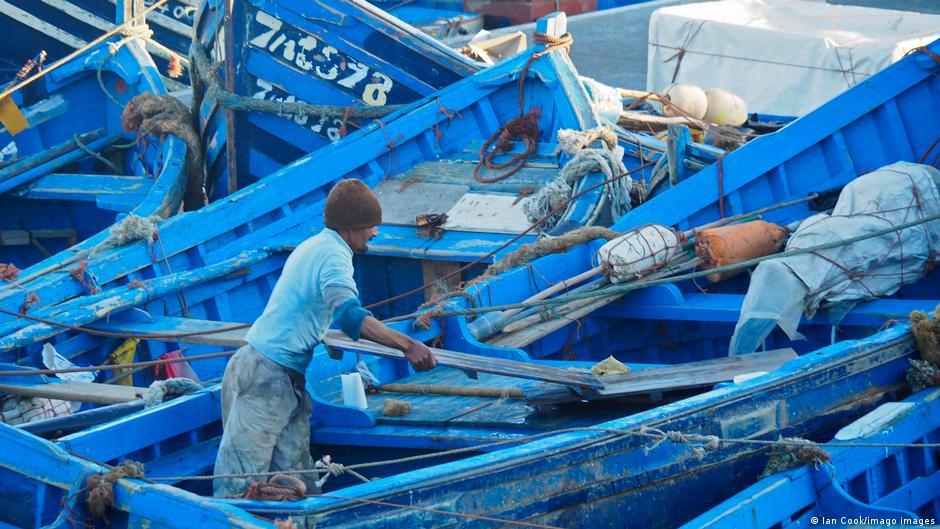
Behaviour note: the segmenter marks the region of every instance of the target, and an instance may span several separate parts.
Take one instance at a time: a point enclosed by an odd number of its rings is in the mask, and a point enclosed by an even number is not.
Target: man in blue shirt
[[[309,420],[312,412],[311,399],[305,388],[305,372],[315,349],[333,322],[354,341],[362,337],[401,350],[416,369],[427,370],[437,365],[434,355],[424,344],[381,323],[362,307],[353,275],[353,254],[365,252],[381,221],[381,206],[375,194],[362,181],[351,179],[339,182],[328,195],[324,211],[325,230],[299,245],[289,256],[263,313],[253,324],[246,337],[248,344],[237,351],[228,364],[222,382],[223,434],[215,466],[215,474],[245,474],[314,468],[310,448]],[[219,478],[214,481],[214,495],[219,496],[241,495],[255,478]],[[313,489],[314,475],[299,476]]]

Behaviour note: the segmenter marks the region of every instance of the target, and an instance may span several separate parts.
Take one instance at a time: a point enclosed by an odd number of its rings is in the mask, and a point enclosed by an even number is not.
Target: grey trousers
[[[312,401],[306,390],[303,376],[275,362],[250,345],[246,345],[237,351],[227,364],[222,383],[222,411],[223,433],[215,465],[215,475],[308,469],[314,468],[310,450],[310,430],[309,421],[312,411]],[[252,481],[267,481],[268,477],[249,477],[245,478],[215,478],[214,483],[214,496],[233,496],[242,494]],[[308,484],[308,493],[315,492],[315,474],[295,476]]]

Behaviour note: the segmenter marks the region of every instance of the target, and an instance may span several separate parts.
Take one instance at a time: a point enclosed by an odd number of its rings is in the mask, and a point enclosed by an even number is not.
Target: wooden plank
[[[604,385],[597,377],[585,372],[554,368],[549,366],[463,353],[443,349],[431,348],[438,361],[438,365],[456,368],[469,371],[496,374],[505,376],[552,382],[565,385],[589,388],[600,388]],[[332,331],[324,337],[323,343],[329,348],[372,355],[394,359],[405,359],[404,355],[401,351],[366,340],[353,341],[341,333]]]
[[[0,392],[23,397],[38,397],[78,402],[86,402],[98,404],[113,404],[126,402],[141,399],[147,388],[96,383],[69,382],[32,385],[20,385],[0,384]]]
[[[647,393],[672,391],[709,386],[724,382],[732,381],[736,376],[758,372],[771,372],[798,356],[793,349],[786,348],[737,356],[720,358],[669,366],[652,368],[622,374],[599,377],[604,386],[601,390],[576,392],[569,388],[556,385],[546,385],[525,390],[526,400],[531,403],[542,404],[584,400],[594,400],[612,398]]]
[[[238,325],[237,323],[170,317],[159,318],[159,323],[132,322],[113,319],[109,322],[103,320],[87,325],[91,329],[114,332],[141,334],[167,334],[167,338],[149,338],[161,341],[237,348],[246,344],[245,338],[248,328],[209,334],[179,337],[169,337],[171,333],[183,334],[197,332],[203,332],[230,327]]]
[[[75,229],[39,229],[35,230],[10,230],[0,231],[0,246],[30,245],[36,239],[50,239],[63,238],[67,239],[69,246],[74,245],[77,239],[77,233]]]
[[[603,385],[597,378],[588,373],[522,362],[463,353],[441,349],[432,348],[439,365],[470,371],[495,374],[589,388],[598,388]],[[229,327],[237,324],[226,322],[214,322],[181,318],[161,318],[159,325],[147,323],[123,322],[97,322],[89,326],[94,329],[136,333],[184,333]],[[365,340],[353,341],[340,332],[330,331],[324,339],[325,346],[338,350],[356,352],[394,359],[405,359],[404,354],[398,350]],[[223,333],[175,338],[168,337],[166,341],[237,347],[245,344],[244,339],[247,328]]]
[[[28,188],[16,194],[24,198],[50,200],[96,201],[103,195],[115,196],[132,195],[138,197],[146,196],[147,192],[153,183],[154,179],[137,176],[53,173],[39,179]]]
[[[382,206],[382,223],[407,226],[416,226],[416,215],[430,213],[444,213],[448,211],[469,191],[469,186],[460,184],[440,183],[411,182],[396,179],[382,181],[374,190]]]

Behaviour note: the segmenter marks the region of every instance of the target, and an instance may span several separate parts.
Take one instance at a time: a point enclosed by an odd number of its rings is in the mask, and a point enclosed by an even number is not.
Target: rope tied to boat
[[[197,41],[190,46],[190,65],[195,94],[204,90],[203,97],[194,97],[194,103],[212,98],[221,106],[229,110],[245,112],[256,112],[283,116],[306,117],[325,120],[329,118],[344,119],[375,119],[383,117],[403,107],[403,105],[363,106],[348,106],[312,104],[301,101],[285,101],[257,99],[239,95],[224,89],[222,80],[218,73],[221,63],[211,62],[206,52]]]
[[[533,40],[536,44],[546,46],[547,49],[536,54],[540,56],[545,54],[550,51],[560,49],[568,53],[573,43],[573,37],[569,31],[557,37],[547,33],[535,31],[533,34]]]
[[[19,82],[25,79],[37,68],[41,70],[47,56],[47,52],[42,49],[36,57],[28,59],[26,62],[17,73],[14,78],[14,82]]]
[[[144,478],[144,466],[141,462],[127,460],[103,473],[95,474],[88,478],[86,504],[89,512],[94,518],[107,520],[106,516],[107,510],[115,506],[113,484],[123,478],[131,478],[140,479]]]
[[[41,300],[37,294],[31,292],[27,292],[24,301],[20,307],[19,311],[19,315],[25,315],[29,311],[33,304],[37,304],[41,302]]]
[[[79,282],[89,293],[94,294],[99,293],[101,289],[98,287],[97,282],[94,277],[87,272],[88,264],[89,264],[87,260],[80,260],[76,268],[69,270],[68,272],[71,277]],[[87,274],[88,279],[85,278]]]
[[[924,46],[920,46],[913,49],[912,51],[920,52],[925,54],[933,60],[940,66],[940,56]]]
[[[330,477],[338,477],[347,474],[351,475],[365,483],[372,481],[353,469],[342,464],[333,462],[330,455],[325,455],[315,462],[315,470],[320,471],[324,471],[324,475],[316,480],[316,484],[318,488],[322,487]]]
[[[103,251],[121,246],[133,241],[144,241],[151,245],[155,243],[159,237],[158,223],[162,218],[156,215],[144,217],[132,213],[110,228],[108,237],[96,245],[88,252],[87,256],[92,256]]]
[[[702,458],[709,452],[716,451],[720,445],[720,438],[715,435],[706,435],[690,433],[685,433],[673,430],[664,431],[657,428],[644,425],[640,429],[640,434],[650,436],[655,439],[651,446],[644,447],[644,454],[648,455],[652,451],[668,440],[674,444],[688,444],[696,457]]]
[[[631,192],[633,187],[633,180],[629,177],[612,181],[613,176],[628,172],[623,162],[623,150],[618,144],[616,134],[611,126],[605,125],[583,131],[564,129],[557,132],[558,144],[556,154],[564,152],[572,156],[554,180],[542,187],[534,197],[524,204],[523,208],[530,222],[540,219],[547,213],[566,201],[574,193],[575,184],[582,178],[590,173],[601,172],[609,183],[605,188],[607,196],[610,200],[610,210],[615,220],[630,210],[632,206]],[[543,223],[541,228],[543,232],[550,230],[562,217],[562,212],[557,212]],[[600,143],[600,147],[589,147],[596,142]],[[603,207],[598,203],[598,212]]]
[[[156,212],[161,218],[166,218],[176,213],[182,200],[185,211],[193,211],[205,205],[208,201],[205,190],[205,180],[203,166],[203,147],[200,135],[196,132],[192,112],[176,98],[168,95],[155,95],[148,93],[142,93],[130,100],[122,113],[121,120],[124,130],[128,132],[137,131],[137,142],[143,141],[147,135],[155,133],[161,136],[172,135],[182,140],[187,146],[185,166],[185,186],[174,186]]]
[[[609,241],[619,237],[621,233],[604,227],[596,226],[588,226],[569,231],[557,237],[546,237],[531,243],[523,245],[495,262],[486,269],[483,276],[492,277],[546,255],[561,253],[565,252],[575,247],[596,239],[603,238]]]
[[[158,405],[165,401],[168,397],[180,396],[196,392],[204,389],[202,385],[195,381],[188,378],[170,378],[168,379],[155,381],[151,383],[148,389],[144,394],[145,408],[150,408]],[[183,360],[186,360],[184,356]]]
[[[817,443],[798,437],[785,437],[781,436],[777,438],[779,444],[771,451],[766,467],[760,476],[760,480],[765,477],[809,464],[816,466],[828,464],[830,460],[829,454]]]

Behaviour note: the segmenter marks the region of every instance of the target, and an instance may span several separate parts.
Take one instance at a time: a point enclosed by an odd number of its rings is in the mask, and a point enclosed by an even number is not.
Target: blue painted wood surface
[[[274,524],[251,515],[239,509],[212,502],[181,490],[126,478],[118,480],[113,485],[114,505],[109,511],[107,520],[93,518],[86,505],[89,477],[105,473],[108,468],[73,456],[49,442],[24,433],[4,424],[0,424],[0,444],[11,457],[0,462],[0,473],[3,492],[0,496],[0,523],[5,527],[31,528],[50,527],[189,527],[196,519],[202,527],[274,528]]]
[[[12,96],[27,116],[31,126],[13,137],[5,130],[0,131],[0,145],[16,149],[16,161],[5,167],[0,186],[0,231],[24,232],[34,242],[0,247],[0,262],[11,263],[22,269],[34,265],[43,266],[59,258],[56,254],[70,247],[69,237],[43,237],[44,230],[71,230],[79,244],[71,251],[87,250],[107,237],[106,229],[125,214],[170,216],[177,211],[186,185],[184,166],[187,145],[175,136],[148,135],[138,142],[135,134],[123,130],[121,119],[124,104],[140,93],[166,94],[166,89],[150,57],[139,42],[124,42],[112,57],[108,48],[122,39],[115,38],[97,46]],[[47,149],[73,140],[74,136],[98,130],[103,131],[98,138],[88,142],[87,149],[112,156],[121,175],[113,175],[113,169],[93,158],[73,143],[71,149],[55,159],[40,164],[32,163],[29,170],[13,172],[15,168],[35,160],[43,160]]]
[[[648,525],[675,525],[728,497],[743,480],[752,480],[761,469],[766,454],[747,445],[725,445],[697,460],[686,446],[666,443],[648,452],[649,438],[582,430],[434,466],[375,468],[380,480],[351,487],[339,480],[343,495],[567,526],[599,526],[621,524],[625,510]],[[906,324],[871,335],[871,310],[836,335],[859,339],[828,345],[832,330],[813,325],[805,345],[791,344],[806,354],[770,375],[634,413],[606,422],[587,407],[570,413],[595,418],[604,428],[631,429],[644,425],[731,438],[774,438],[778,435],[803,435],[819,441],[884,400],[897,400],[903,390],[904,373],[914,350]],[[723,159],[725,209],[738,213],[847,182],[863,171],[899,160],[916,159],[938,135],[938,124],[909,119],[937,102],[936,65],[923,55],[912,55],[774,135],[743,147]],[[488,354],[533,358],[595,360],[611,354],[632,363],[674,363],[725,355],[732,326],[724,314],[746,286],[743,278],[719,289],[719,303],[688,307],[696,315],[682,314],[682,304],[671,308],[670,322],[634,319],[617,307],[540,340],[525,350],[502,350],[477,342],[468,334],[464,318],[450,317],[421,337],[442,336],[446,347]],[[202,211],[164,222],[160,233],[176,262],[206,264],[258,245],[292,241],[279,236],[291,222],[307,223],[317,215],[295,205],[313,185],[307,172],[284,170]],[[98,449],[119,427],[128,433],[128,451],[157,463],[157,469],[204,471],[211,460],[212,427],[191,431],[185,440],[150,434],[168,419],[160,413],[184,403],[208,403],[209,391],[63,439],[72,446]],[[317,449],[347,463],[380,459],[429,447],[437,435],[446,434],[445,446],[476,442],[451,416],[424,414],[427,425],[382,425],[385,440],[373,429],[375,445],[395,448],[377,453],[341,444],[342,435],[369,428],[337,405],[332,408],[335,423]],[[370,527],[408,524],[432,527],[460,521],[452,517],[325,498],[314,498],[293,504],[228,501],[260,514],[288,511],[299,523]],[[236,321],[259,309],[258,288],[271,285],[279,264],[275,256],[236,273],[184,290],[190,314],[198,319]],[[717,169],[713,166],[664,193],[617,224],[622,229],[650,219],[686,228],[717,219]],[[598,242],[542,259],[469,289],[481,305],[517,301],[555,281],[587,269]],[[129,270],[165,274],[159,261],[153,265],[147,244],[139,243],[109,253],[93,266],[109,283]],[[343,148],[373,148],[375,168],[364,178],[371,183],[383,179],[382,130],[374,125],[331,147],[337,171],[355,169],[356,163],[343,157]],[[938,299],[936,278],[930,277],[900,294],[889,311],[903,311]],[[310,389],[330,393],[327,380],[354,363],[351,357],[338,364],[318,350],[308,378],[324,384]],[[691,284],[646,291],[624,302],[664,304],[696,291]],[[510,436],[518,425],[516,409],[500,406],[486,419],[495,436]],[[431,99],[399,114],[385,126],[395,135],[397,120],[423,119],[438,112]],[[77,353],[104,347],[104,341],[62,332],[60,345]],[[807,215],[805,204],[767,215],[779,223]],[[402,379],[401,366],[382,364],[374,368],[386,381]],[[195,420],[215,425],[217,409],[207,405]],[[260,211],[247,228],[231,211]],[[445,105],[455,105],[459,83],[439,96]],[[470,83],[480,90],[505,63]],[[317,152],[291,168],[317,168]],[[266,215],[289,202],[293,215]],[[868,134],[874,122],[896,134]],[[194,225],[210,232],[211,239],[197,240]],[[670,501],[683,496],[685,510],[678,514]],[[61,284],[48,283],[51,297],[62,296]],[[183,482],[182,486],[205,493],[205,484]],[[127,454],[112,452],[101,455],[119,460]],[[239,295],[238,288],[247,286],[252,295]],[[167,309],[179,301],[163,297]],[[173,323],[154,321],[172,331]],[[182,455],[170,466],[173,451]],[[163,311],[177,316],[181,307]],[[150,342],[151,354],[161,346]]]
[[[373,124],[349,136],[327,151],[318,151],[237,194],[161,225],[157,244],[132,244],[117,252],[105,252],[90,261],[87,274],[105,289],[137,279],[144,280],[174,271],[189,270],[233,256],[239,252],[263,246],[288,246],[297,244],[321,226],[320,214],[326,191],[338,178],[357,177],[372,185],[415,164],[463,150],[468,143],[483,141],[504,121],[517,115],[517,76],[529,58],[525,55],[458,83],[431,98],[427,98],[386,118],[384,125]],[[166,300],[168,313],[228,321],[252,321],[264,306],[264,298],[256,293],[271,291],[282,256],[249,267],[250,272],[243,276],[213,280]],[[550,132],[560,127],[579,128],[593,126],[597,121],[579,84],[570,84],[575,76],[567,57],[555,51],[532,64],[526,88],[527,101],[543,106],[543,141],[551,142]],[[481,237],[472,233],[450,232],[440,239],[403,251],[413,257],[437,254],[456,261],[469,260],[507,240],[510,235]],[[83,293],[83,287],[52,264],[44,268],[23,271],[27,286],[50,306]],[[396,277],[365,296],[376,299],[403,288],[408,266],[419,271],[412,281],[421,284],[420,261],[408,260],[400,266],[391,261],[383,266],[396,266]],[[22,291],[11,287],[0,290],[0,305],[15,310],[22,304]],[[585,201],[574,213],[588,215],[597,201]],[[223,298],[249,296],[242,302],[222,306]],[[405,301],[405,310],[421,302],[420,295]],[[447,108],[459,113],[450,118],[440,108]],[[399,140],[392,151],[387,134]],[[432,127],[439,127],[443,135],[438,139]],[[404,242],[418,242],[414,236],[403,238]],[[67,262],[70,257],[62,254],[58,262]],[[553,90],[557,83],[570,89]],[[101,347],[111,346],[106,340]]]
[[[213,61],[228,59],[219,73],[227,90],[236,94],[269,101],[296,101],[343,106],[377,106],[410,103],[479,70],[479,65],[370,4],[357,0],[343,0],[329,4],[296,0],[241,0],[231,3],[231,13],[220,0],[203,0],[195,25],[196,39]],[[260,179],[309,152],[339,140],[343,121],[334,117],[321,119],[284,117],[268,114],[233,112],[222,107],[212,98],[196,100],[203,138],[208,150],[206,158],[207,173],[212,196],[223,196]],[[350,131],[368,124],[369,120],[350,120],[345,127]]]
[[[839,445],[848,443],[923,444],[936,443],[940,435],[940,389],[927,389],[900,402],[887,404],[882,409],[897,410],[888,418],[878,418],[876,411],[853,424],[864,430],[865,435],[834,439],[824,447],[830,458],[830,465],[800,467],[764,478],[689,522],[682,529],[705,527],[744,529],[804,527],[817,524],[854,525],[851,519],[892,520],[882,525],[891,526],[935,525],[940,515],[940,448],[886,447],[848,448]]]
[[[0,7],[0,30],[5,37],[3,48],[0,52],[0,84],[10,81],[23,64],[44,49],[47,53],[47,64],[60,59],[113,28],[117,20],[117,8],[115,0],[5,0]],[[169,0],[146,17],[154,41],[185,58],[189,48],[197,0]],[[161,48],[148,44],[148,50],[152,53],[161,73],[165,75],[168,71],[169,55]],[[185,70],[183,77],[168,81],[176,87],[188,85],[188,76]],[[156,2],[151,0],[145,0],[144,5],[149,6]]]

